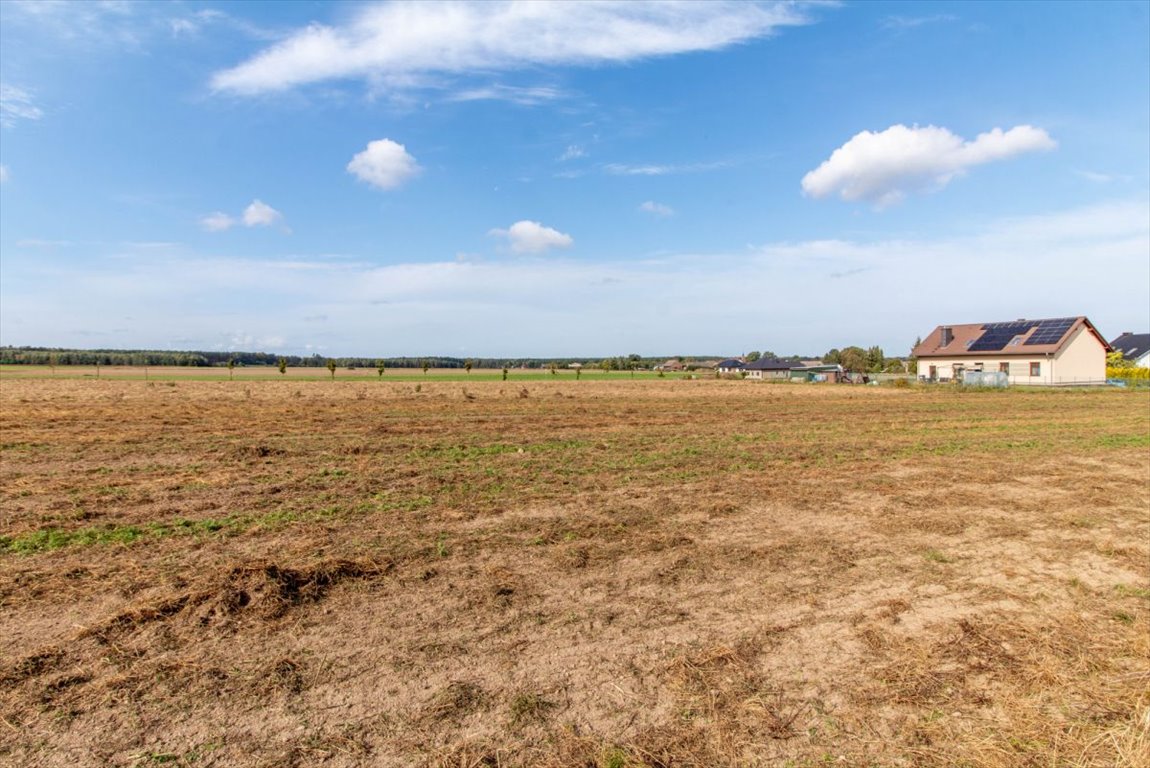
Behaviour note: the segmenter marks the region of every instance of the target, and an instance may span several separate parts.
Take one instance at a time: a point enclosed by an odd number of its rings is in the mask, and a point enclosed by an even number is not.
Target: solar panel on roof
[[[1039,322],[1038,327],[1024,345],[1040,345],[1057,343],[1075,322],[1076,318],[1057,318]]]
[[[1027,332],[1038,323],[1031,321],[1016,321],[1012,322],[989,323],[982,326],[984,333],[967,348],[970,352],[986,351],[1001,351],[1016,336]]]

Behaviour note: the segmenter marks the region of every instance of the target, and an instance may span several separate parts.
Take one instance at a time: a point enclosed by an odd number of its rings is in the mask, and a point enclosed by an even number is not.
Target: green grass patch
[[[253,530],[273,530],[293,523],[316,521],[341,516],[347,510],[337,505],[330,505],[307,513],[290,509],[279,509],[258,515],[238,515],[217,519],[192,520],[180,518],[169,522],[155,522],[144,525],[116,525],[67,530],[49,528],[14,536],[0,536],[0,553],[17,554],[34,554],[63,548],[115,544],[127,545],[146,538],[155,539],[179,536],[234,535]]]
[[[1121,596],[1127,596],[1139,598],[1145,600],[1150,600],[1150,589],[1141,587],[1133,587],[1123,584],[1119,584],[1114,587],[1114,591]]]

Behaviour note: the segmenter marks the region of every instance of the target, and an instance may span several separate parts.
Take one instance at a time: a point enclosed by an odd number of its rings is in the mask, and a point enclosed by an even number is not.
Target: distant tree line
[[[287,355],[260,352],[218,351],[113,350],[107,349],[83,350],[41,347],[24,347],[0,346],[0,364],[57,365],[187,366],[192,367],[235,366],[265,366],[277,369],[283,361],[289,367],[326,368],[331,360],[340,368],[399,369],[489,369],[518,368],[538,369],[563,368],[573,363],[601,367],[607,370],[628,370],[654,367],[668,358],[644,358],[637,354],[607,358],[572,357],[552,358],[459,358],[447,356],[401,357],[330,357],[314,354],[309,356]]]
[[[461,358],[447,356],[375,358],[371,357],[328,357],[317,354],[306,356],[234,351],[112,350],[108,349],[80,350],[55,348],[0,346],[0,364],[57,365],[185,366],[192,367],[235,366],[297,367],[327,368],[330,361],[340,368],[397,369],[457,369],[470,371],[472,367],[482,369],[559,369],[577,363],[585,367],[595,367],[605,371],[629,371],[650,369],[665,362],[669,357],[646,357],[636,354],[602,358],[575,357],[549,358]],[[843,365],[844,370],[859,373],[905,370],[906,362],[900,358],[886,358],[881,347],[874,346],[867,349],[852,346],[841,349],[832,349],[822,357],[823,363]],[[744,356],[748,362],[763,359],[800,362],[805,357],[799,355],[779,356],[769,351],[751,351]],[[694,361],[717,360],[719,356],[674,357],[690,370]]]

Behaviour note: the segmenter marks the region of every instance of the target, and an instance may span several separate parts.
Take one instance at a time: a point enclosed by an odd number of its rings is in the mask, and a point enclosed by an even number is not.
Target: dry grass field
[[[82,380],[0,378],[0,764],[27,766],[666,766],[1150,766],[1150,392],[995,391],[657,380],[499,382]]]

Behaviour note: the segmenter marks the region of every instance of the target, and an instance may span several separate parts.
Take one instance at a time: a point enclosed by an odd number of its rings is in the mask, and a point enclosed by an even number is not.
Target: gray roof
[[[799,364],[791,360],[784,360],[772,358],[761,358],[755,362],[749,363],[745,366],[745,370],[758,370],[762,371],[773,370],[789,370]]]
[[[1124,333],[1116,339],[1109,343],[1116,351],[1120,351],[1127,360],[1135,360],[1144,355],[1150,350],[1150,333],[1138,334],[1128,333]]]
[[[743,368],[747,365],[742,360],[734,359],[726,359],[717,363],[716,367],[721,368]]]

